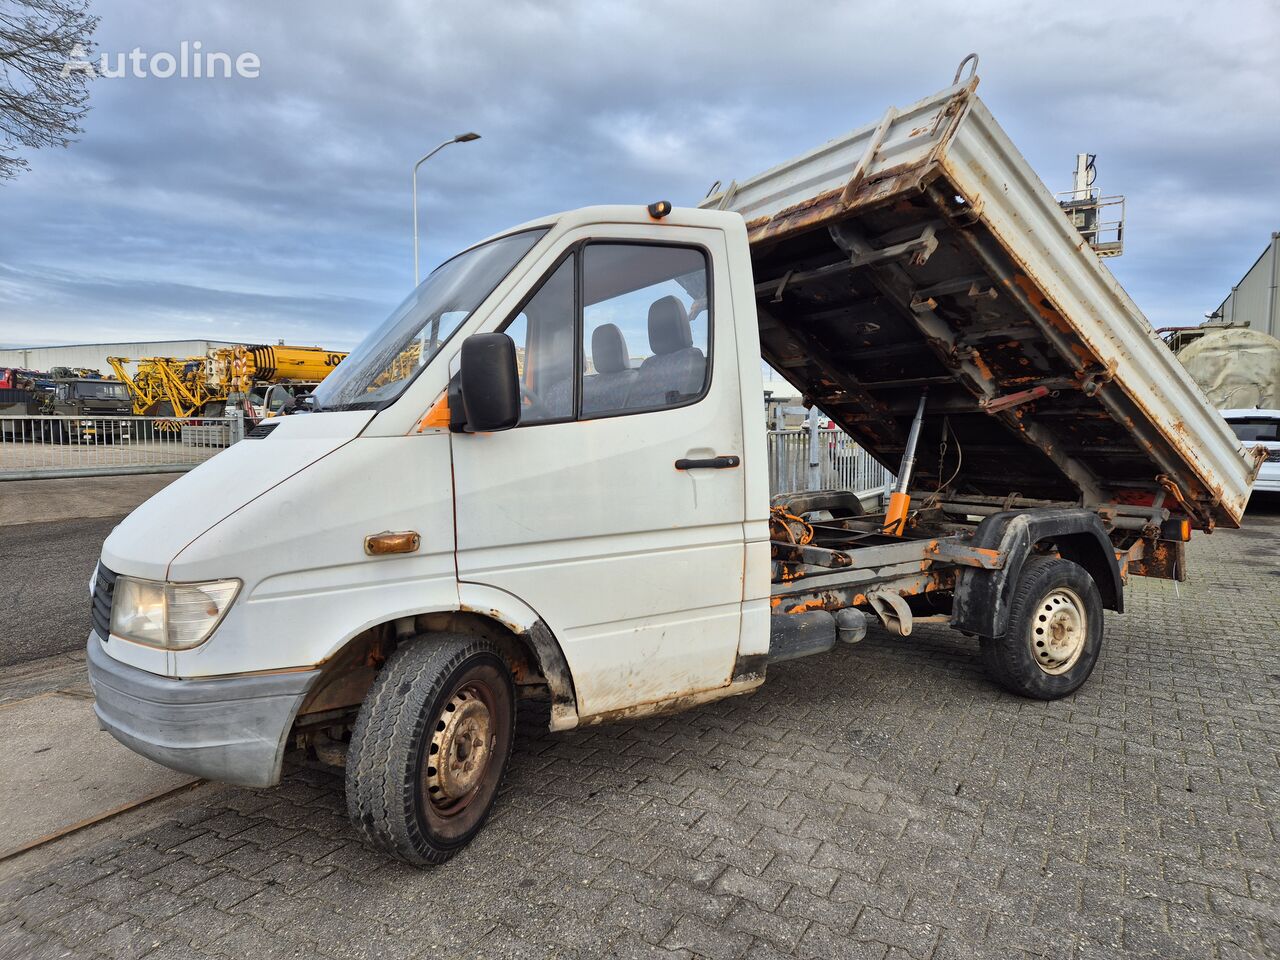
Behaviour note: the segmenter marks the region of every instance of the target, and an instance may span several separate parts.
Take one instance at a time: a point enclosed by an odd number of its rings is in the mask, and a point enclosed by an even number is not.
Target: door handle
[[[740,457],[731,455],[702,459],[693,459],[683,458],[676,460],[674,465],[677,470],[702,469],[724,469],[738,467],[741,462]]]

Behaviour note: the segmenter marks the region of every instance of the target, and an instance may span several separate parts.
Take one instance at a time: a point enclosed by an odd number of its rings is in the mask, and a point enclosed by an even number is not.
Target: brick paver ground
[[[998,693],[983,678],[973,642],[942,629],[922,629],[907,641],[876,632],[860,647],[777,667],[760,693],[669,718],[549,736],[528,717],[494,818],[475,844],[446,866],[421,873],[363,850],[346,822],[340,777],[319,768],[296,768],[277,790],[204,789],[175,817],[103,842],[0,884],[0,957],[484,957],[933,958],[1236,958],[1280,956],[1280,718],[1280,511],[1273,509],[1242,529],[1196,540],[1188,584],[1136,582],[1128,592],[1129,613],[1111,617],[1102,662],[1084,691],[1058,703],[1029,702]]]

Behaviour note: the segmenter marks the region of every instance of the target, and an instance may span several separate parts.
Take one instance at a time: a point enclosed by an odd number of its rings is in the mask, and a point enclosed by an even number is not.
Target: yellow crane
[[[116,377],[124,383],[130,395],[135,415],[151,415],[189,417],[201,411],[206,404],[219,399],[217,385],[209,382],[205,372],[206,361],[205,357],[150,357],[137,359],[109,357],[108,361]],[[125,365],[136,364],[136,371],[131,376]]]
[[[317,347],[238,345],[211,350],[208,356],[185,357],[107,358],[113,371],[129,392],[137,415],[189,417],[205,413],[211,405],[220,416],[228,399],[234,396],[246,402],[256,387],[268,384],[316,384],[323,380],[347,354]],[[250,416],[264,415],[264,411],[248,409]]]

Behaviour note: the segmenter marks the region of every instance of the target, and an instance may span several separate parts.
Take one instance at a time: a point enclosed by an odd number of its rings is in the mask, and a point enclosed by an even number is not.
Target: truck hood
[[[357,437],[373,417],[373,410],[297,415],[270,421],[270,433],[238,442],[182,476],[138,507],[113,530],[102,549],[102,563],[116,573],[157,580],[166,580],[171,562],[188,544],[256,498]]]

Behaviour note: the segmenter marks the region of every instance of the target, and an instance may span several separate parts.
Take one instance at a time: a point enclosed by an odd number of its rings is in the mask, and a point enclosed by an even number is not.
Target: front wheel
[[[1099,592],[1093,578],[1078,564],[1061,558],[1032,557],[1023,566],[1012,599],[1007,627],[1003,637],[982,639],[982,654],[990,678],[1009,691],[1034,699],[1051,700],[1068,696],[1085,683],[1099,658],[1103,633],[1103,611]]]
[[[383,667],[361,708],[352,736],[346,770],[346,791],[349,816],[370,844],[410,864],[421,866],[444,863],[480,831],[494,803],[511,752],[515,722],[515,690],[507,664],[491,642],[458,634],[422,638],[398,648]]]

